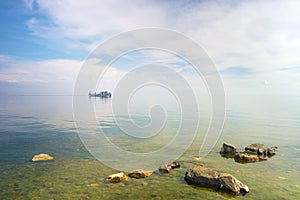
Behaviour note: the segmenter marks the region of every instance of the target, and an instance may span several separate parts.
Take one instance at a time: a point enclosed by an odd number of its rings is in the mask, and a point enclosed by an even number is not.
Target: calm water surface
[[[201,162],[220,171],[232,174],[250,187],[250,193],[245,196],[233,197],[207,189],[188,186],[183,179],[186,168],[182,168],[172,171],[169,175],[161,176],[154,174],[146,179],[133,179],[117,184],[110,184],[105,181],[107,175],[118,172],[93,158],[85,148],[80,140],[73,122],[72,107],[72,96],[8,96],[0,98],[0,199],[151,199],[296,199],[300,199],[300,114],[299,97],[287,98],[270,97],[266,98],[257,98],[239,97],[239,101],[232,103],[227,103],[225,124],[222,135],[211,153],[206,157],[201,159]],[[125,149],[140,152],[161,148],[170,138],[166,136],[166,140],[154,140],[146,145],[138,145],[133,141],[128,141],[113,124],[112,116],[105,112],[111,101],[91,98],[88,102],[96,108],[100,126],[104,129],[111,141]],[[223,142],[233,143],[240,151],[247,145],[253,143],[264,143],[269,146],[278,145],[278,154],[266,162],[247,164],[239,164],[230,159],[221,158],[218,152]],[[198,162],[194,158],[198,155],[204,133],[207,127],[209,119],[204,116],[200,122],[201,128],[197,137],[191,146],[179,160]],[[35,163],[30,162],[32,156],[39,153],[47,153],[55,157],[54,161]],[[176,111],[171,117],[174,124],[166,130],[167,136],[171,136],[178,125]],[[148,116],[140,112],[135,115],[136,123],[147,124]],[[125,116],[116,116],[127,120]],[[92,188],[91,184],[98,184]]]

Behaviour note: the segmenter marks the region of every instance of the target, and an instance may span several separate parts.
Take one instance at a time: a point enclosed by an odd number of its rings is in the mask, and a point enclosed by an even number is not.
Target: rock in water
[[[234,159],[236,162],[243,163],[252,163],[256,162],[265,161],[269,159],[266,157],[260,157],[256,155],[252,155],[244,153],[237,153],[234,155]]]
[[[159,168],[159,172],[162,173],[169,173],[172,169],[179,168],[180,168],[180,163],[178,162],[169,162],[171,163],[166,163],[160,166]]]
[[[236,195],[243,194],[243,195],[249,192],[249,189],[247,185],[245,185],[233,176],[229,174],[220,174],[216,171],[212,169],[202,166],[198,166],[196,167],[190,168],[186,173],[184,178],[187,183],[192,185],[209,188],[215,189],[215,190],[224,192]]]
[[[221,147],[220,154],[225,155],[229,154],[230,155],[234,155],[236,152],[236,147],[232,145],[227,143],[223,143],[223,146]]]
[[[119,173],[110,175],[107,177],[107,181],[113,183],[118,183],[120,182],[128,179],[126,175],[122,172]]]
[[[217,171],[204,167],[198,166],[200,167],[194,167],[189,169],[188,172],[186,172],[184,180],[189,184],[197,186],[210,188],[217,189],[219,188],[219,182],[218,177],[219,175]]]
[[[277,146],[272,146],[274,147],[269,148],[267,153],[269,157],[271,157],[275,155],[277,153],[275,153],[277,149]]]
[[[252,163],[261,161],[265,161],[269,158],[275,155],[275,151],[278,150],[276,146],[269,148],[266,145],[257,143],[253,144],[251,144],[246,147],[244,152],[237,152],[235,146],[232,145],[227,143],[224,143],[221,149],[220,153],[222,157],[230,158],[234,158],[235,161],[241,163]]]
[[[152,171],[148,171],[140,169],[136,169],[138,170],[134,170],[128,173],[127,175],[130,177],[138,179],[141,178],[145,178],[149,176],[153,173]]]
[[[42,153],[42,154],[35,155],[32,159],[33,162],[42,161],[47,161],[55,159],[51,156],[47,154]]]
[[[275,150],[276,152],[277,147],[274,147],[268,148],[266,145],[257,143],[258,144],[251,144],[246,147],[245,148],[245,152],[248,153],[255,154],[259,156],[271,156],[275,155]]]
[[[243,194],[241,195],[245,195],[247,193],[249,193],[249,189],[247,185],[245,185],[233,176],[230,174],[228,174],[224,173],[219,175],[220,186],[220,190],[222,190],[225,192],[232,193],[236,195]]]

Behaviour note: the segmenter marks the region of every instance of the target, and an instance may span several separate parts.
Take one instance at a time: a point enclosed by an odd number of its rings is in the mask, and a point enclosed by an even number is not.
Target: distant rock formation
[[[31,162],[46,161],[52,160],[55,158],[47,154],[42,153],[42,154],[35,155],[31,160],[33,161]]]
[[[234,158],[235,161],[241,163],[250,163],[264,161],[269,160],[267,159],[277,154],[274,152],[278,149],[277,148],[276,146],[269,148],[266,145],[257,143],[246,146],[244,152],[238,152],[236,151],[236,147],[232,145],[227,143],[223,143],[223,145],[221,148],[220,153],[222,157],[230,158]]]
[[[277,148],[276,146],[270,148],[269,149],[266,145],[257,143],[258,144],[251,144],[245,147],[245,153],[255,154],[259,156],[266,156],[270,157],[276,154],[275,152]]]

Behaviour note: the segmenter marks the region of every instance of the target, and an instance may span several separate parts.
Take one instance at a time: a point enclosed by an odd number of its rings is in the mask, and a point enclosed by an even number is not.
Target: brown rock
[[[236,162],[243,163],[251,163],[256,162],[265,161],[269,158],[265,157],[261,157],[254,155],[252,155],[244,153],[236,153],[234,157],[234,159]]]
[[[134,170],[130,172],[127,174],[129,177],[138,179],[141,178],[145,178],[149,176],[153,173],[152,171],[148,171],[140,169],[136,169],[138,170]]]
[[[275,153],[277,149],[277,146],[272,146],[274,147],[269,148],[267,153],[269,157],[273,156],[277,153]]]
[[[119,173],[110,175],[107,177],[107,181],[113,183],[118,183],[120,182],[128,179],[126,175],[122,172]]]
[[[224,155],[228,154],[233,155],[236,153],[236,147],[228,143],[223,143],[223,146],[221,147],[220,154]]]
[[[194,167],[189,169],[186,173],[184,178],[187,183],[192,185],[209,188],[215,189],[215,190],[224,192],[236,195],[243,194],[243,195],[249,192],[249,189],[247,185],[245,185],[233,176],[229,174],[220,174],[216,171],[212,169],[202,166],[196,166]]]
[[[217,189],[219,188],[219,183],[218,176],[219,176],[218,172],[212,169],[206,167],[198,166],[199,167],[194,167],[189,169],[188,172],[186,172],[184,180],[189,184],[197,186],[210,188]]]
[[[232,193],[236,195],[249,193],[249,189],[247,185],[245,185],[233,176],[230,174],[226,174],[224,173],[219,175],[220,186],[220,190],[224,191],[225,192]]]
[[[42,153],[42,154],[35,155],[32,159],[33,162],[42,161],[47,161],[55,159],[51,156],[47,154]]]
[[[166,163],[160,166],[159,168],[159,172],[162,173],[169,173],[172,169],[179,168],[180,168],[180,163],[178,162],[169,162],[171,163]]]
[[[275,155],[275,150],[276,152],[277,147],[274,147],[268,148],[266,145],[257,143],[255,144],[251,144],[246,147],[245,146],[245,151],[246,153],[255,154],[259,156],[270,156],[268,157]]]

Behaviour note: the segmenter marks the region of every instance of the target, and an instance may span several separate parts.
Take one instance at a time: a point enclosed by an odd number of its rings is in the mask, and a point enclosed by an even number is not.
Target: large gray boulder
[[[202,187],[206,187],[216,189],[218,189],[220,185],[218,180],[219,174],[218,172],[212,169],[204,167],[198,166],[196,167],[190,168],[186,173],[184,178],[187,183],[193,185],[199,186]]]
[[[184,178],[187,183],[193,185],[202,187],[211,188],[215,190],[224,192],[236,195],[243,194],[243,195],[249,192],[249,189],[247,185],[245,185],[240,181],[233,176],[229,174],[221,174],[219,173],[215,170],[202,166],[197,166],[190,168],[186,173]]]

